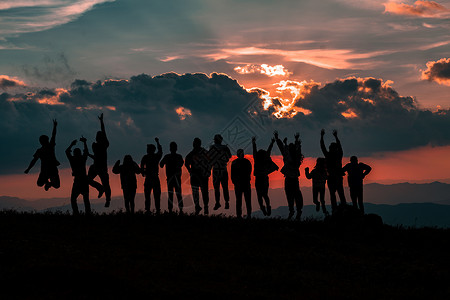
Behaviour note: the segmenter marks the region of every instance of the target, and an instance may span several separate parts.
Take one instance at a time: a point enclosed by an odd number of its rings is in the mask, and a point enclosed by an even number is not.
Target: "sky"
[[[34,185],[37,174],[22,175],[39,144],[38,139],[41,134],[51,135],[52,118],[58,119],[57,156],[64,171],[69,167],[63,152],[73,139],[86,136],[90,145],[99,129],[98,114],[104,113],[107,133],[110,140],[109,165],[129,153],[139,162],[147,145],[158,135],[166,153],[170,141],[176,141],[183,156],[190,151],[193,138],[200,137],[205,147],[211,144],[214,133],[221,133],[233,152],[242,147],[250,155],[250,138],[256,135],[258,146],[266,148],[275,129],[292,141],[295,133],[300,132],[304,155],[312,161],[321,154],[319,146],[320,130],[326,129],[325,142],[333,142],[332,130],[336,129],[343,145],[345,158],[355,154],[373,167],[372,181],[387,182],[391,180],[419,181],[448,179],[450,135],[450,1],[406,1],[338,0],[310,1],[220,0],[151,1],[143,0],[7,0],[0,3],[0,162],[0,194],[33,198],[58,196],[57,191],[44,193]],[[69,174],[62,184],[70,188]],[[11,191],[13,184],[26,186]]]

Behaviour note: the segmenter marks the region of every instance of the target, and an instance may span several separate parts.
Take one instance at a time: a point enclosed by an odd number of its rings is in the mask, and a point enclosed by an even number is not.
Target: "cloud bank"
[[[370,155],[377,152],[404,150],[427,145],[450,145],[450,132],[441,129],[450,126],[450,111],[443,109],[433,111],[421,109],[413,97],[399,95],[391,86],[391,82],[373,78],[344,78],[323,85],[313,82],[282,81],[278,85],[280,94],[274,95],[259,89],[246,90],[235,80],[224,74],[183,74],[169,73],[156,76],[142,74],[126,80],[107,80],[92,82],[81,80],[75,80],[69,89],[46,89],[14,94],[4,93],[0,95],[0,137],[4,146],[0,150],[1,174],[23,172],[38,145],[38,136],[51,133],[51,118],[59,119],[57,142],[57,157],[67,166],[63,152],[73,139],[85,135],[91,144],[99,127],[97,116],[103,111],[111,146],[109,152],[110,164],[130,153],[137,161],[145,152],[145,144],[153,142],[155,136],[159,137],[166,152],[170,141],[176,141],[183,156],[191,149],[193,137],[201,137],[205,146],[211,143],[215,133],[222,133],[232,148],[247,147],[252,135],[258,136],[258,144],[263,146],[270,141],[273,130],[278,129],[281,135],[292,139],[295,132],[300,131],[306,157],[320,155],[319,142],[321,127],[327,130],[326,141],[331,142],[331,129],[338,129],[344,147],[345,155]],[[284,107],[285,115],[275,116],[280,107]]]
[[[445,18],[450,16],[450,10],[444,6],[436,2],[432,1],[422,1],[420,0],[411,5],[403,3],[392,2],[384,3],[385,8],[385,12],[400,15],[414,16],[418,17],[429,18]]]

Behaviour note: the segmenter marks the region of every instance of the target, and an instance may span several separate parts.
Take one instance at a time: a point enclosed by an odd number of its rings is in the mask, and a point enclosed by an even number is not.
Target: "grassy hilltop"
[[[426,228],[422,229],[409,229],[386,226],[374,227],[326,222],[312,220],[300,222],[273,219],[263,220],[238,220],[234,218],[166,215],[152,216],[141,214],[130,216],[120,213],[76,218],[66,214],[36,214],[5,211],[0,213],[0,255],[1,259],[0,278],[4,299],[17,298],[52,298],[57,299],[78,298],[125,298],[146,297],[161,298],[169,296],[184,297],[283,299],[302,298],[397,299],[434,297],[447,299],[450,294],[450,230]]]

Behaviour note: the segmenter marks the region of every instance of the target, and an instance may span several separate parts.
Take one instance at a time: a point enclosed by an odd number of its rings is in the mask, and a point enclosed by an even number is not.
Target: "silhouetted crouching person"
[[[213,209],[216,210],[221,207],[220,200],[220,186],[222,186],[224,196],[225,204],[225,209],[229,209],[229,201],[228,178],[227,165],[231,155],[230,149],[226,145],[222,145],[223,137],[219,134],[214,135],[214,144],[210,148],[208,154],[211,160],[213,177],[213,183],[215,194],[215,199],[216,203]]]
[[[140,168],[137,163],[133,161],[132,157],[129,155],[125,155],[122,166],[119,159],[113,167],[112,172],[115,174],[120,174],[121,187],[123,191],[126,213],[134,213],[135,209],[135,198],[137,186],[136,174],[140,174]]]
[[[242,218],[242,196],[244,195],[246,206],[247,214],[247,218],[250,219],[252,211],[251,202],[251,186],[250,182],[251,178],[252,166],[249,160],[244,157],[244,149],[238,149],[237,154],[237,159],[234,160],[231,165],[231,179],[233,183],[235,188],[236,202],[236,213],[238,218]]]
[[[73,215],[78,215],[79,213],[77,203],[77,199],[80,194],[83,196],[84,205],[86,214],[90,214],[91,210],[89,198],[89,184],[87,175],[86,170],[86,162],[89,154],[86,142],[86,139],[82,137],[80,140],[84,145],[84,149],[82,153],[80,148],[75,148],[72,156],[72,148],[77,142],[77,140],[72,141],[70,145],[65,151],[67,157],[70,163],[74,180],[71,193],[71,206],[73,211]]]
[[[359,204],[359,209],[364,215],[363,194],[363,179],[371,172],[372,168],[364,163],[358,163],[358,159],[355,155],[350,158],[350,162],[343,167],[343,171],[348,173],[348,183],[350,190],[350,194],[352,201],[354,207],[358,207]]]
[[[208,153],[206,149],[201,146],[201,141],[199,138],[195,138],[193,142],[193,150],[186,156],[185,161],[185,165],[190,175],[190,182],[192,190],[192,194],[195,207],[195,214],[198,215],[202,209],[199,202],[200,195],[199,194],[199,190],[201,190],[205,215],[209,215],[209,194],[208,183],[211,172],[211,168]]]
[[[183,213],[183,203],[181,186],[181,182],[182,168],[184,161],[181,155],[177,153],[177,144],[174,142],[170,142],[170,154],[165,155],[161,161],[160,166],[162,169],[166,165],[166,171],[168,194],[168,208],[169,212],[172,212],[173,206],[173,195],[175,190],[178,202],[178,206],[180,213]]]
[[[331,143],[329,147],[329,151],[326,149],[323,138],[326,130],[322,129],[321,134],[320,146],[326,160],[326,164],[328,172],[328,177],[327,182],[330,194],[330,200],[332,208],[332,212],[335,212],[337,207],[336,192],[338,193],[340,200],[341,204],[345,206],[346,202],[344,191],[343,182],[342,160],[343,154],[342,147],[337,135],[337,131],[335,129],[333,132],[336,142]]]
[[[296,219],[300,221],[303,205],[303,199],[299,184],[299,177],[300,175],[299,168],[303,160],[303,156],[301,150],[301,144],[298,133],[295,134],[295,143],[291,143],[287,146],[287,138],[284,139],[284,143],[280,140],[276,131],[274,133],[277,144],[283,157],[284,166],[282,167],[281,172],[285,177],[285,192],[289,208],[289,213],[288,220],[294,215],[294,202],[297,209]]]
[[[147,144],[147,154],[142,158],[140,168],[141,166],[141,172],[143,177],[145,177],[144,187],[145,203],[145,211],[150,213],[151,201],[151,193],[153,190],[153,194],[155,205],[157,215],[160,213],[160,206],[161,188],[159,176],[159,165],[162,155],[162,148],[157,137],[155,139],[157,146],[158,151],[155,154],[156,147],[152,144]]]
[[[109,142],[107,138],[105,127],[103,119],[103,113],[98,117],[101,125],[101,131],[98,131],[96,135],[96,141],[92,145],[93,155],[89,155],[94,159],[94,163],[90,167],[88,171],[89,184],[98,190],[99,193],[98,198],[100,198],[104,193],[106,198],[105,207],[109,207],[111,199],[111,190],[109,182],[109,178],[107,162],[107,149],[109,146]],[[94,181],[95,176],[99,176],[101,181],[101,185]]]
[[[325,187],[327,179],[327,171],[326,167],[325,158],[317,158],[315,168],[310,172],[308,166],[305,170],[305,175],[307,179],[312,179],[313,183],[312,185],[313,197],[313,202],[316,206],[316,211],[320,211],[320,206],[322,207],[322,211],[325,215],[329,215],[328,214],[325,204]],[[318,199],[320,195],[320,203]]]
[[[38,149],[33,156],[33,158],[28,167],[24,172],[28,174],[31,169],[36,163],[40,158],[41,164],[41,169],[40,173],[38,177],[37,184],[40,187],[44,186],[44,188],[47,192],[50,187],[57,189],[60,187],[60,179],[57,166],[58,167],[60,164],[56,158],[55,153],[55,144],[57,124],[56,118],[53,122],[53,126],[52,135],[50,141],[48,135],[40,135],[39,141],[42,147]]]
[[[270,156],[275,140],[273,138],[267,150],[268,151],[261,149],[257,150],[256,142],[256,138],[254,136],[252,139],[253,153],[254,165],[255,187],[257,195],[259,205],[262,212],[266,216],[271,216],[271,209],[270,200],[268,195],[269,187],[269,174],[277,170],[278,170],[278,166],[273,162]],[[264,200],[266,205],[264,207]]]

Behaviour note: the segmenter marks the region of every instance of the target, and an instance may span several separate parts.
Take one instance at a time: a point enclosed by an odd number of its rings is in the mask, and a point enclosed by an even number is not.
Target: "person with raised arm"
[[[199,191],[200,189],[202,194],[204,214],[207,215],[209,214],[209,193],[208,184],[209,178],[211,174],[211,167],[207,150],[201,146],[201,141],[199,138],[195,138],[193,142],[193,150],[186,156],[185,161],[185,166],[188,171],[190,175],[190,182],[192,190],[192,194],[195,207],[195,215],[198,215],[202,209],[200,205],[199,198],[200,198]]]
[[[273,146],[275,142],[275,138],[272,138],[271,142],[266,150],[263,149],[257,150],[256,137],[252,137],[252,142],[254,165],[255,187],[259,205],[262,212],[265,216],[271,216],[271,210],[270,199],[268,195],[269,187],[269,174],[277,170],[278,170],[278,166],[272,161],[271,157],[271,153]],[[264,207],[264,201],[266,205]]]
[[[251,219],[252,208],[251,203],[251,180],[252,166],[249,160],[244,157],[244,149],[237,149],[237,159],[234,160],[231,165],[231,179],[233,183],[235,188],[236,204],[236,213],[238,218],[242,218],[242,197],[243,195],[245,200],[247,213],[246,219]]]
[[[161,188],[159,176],[159,163],[162,157],[162,148],[157,137],[155,139],[156,143],[156,147],[152,144],[147,144],[147,154],[142,158],[140,167],[142,176],[145,177],[144,187],[145,203],[145,211],[150,213],[151,201],[151,193],[153,190],[153,194],[156,212],[158,215],[160,212],[160,206]],[[155,152],[157,148],[157,152]]]
[[[219,134],[214,135],[214,144],[210,146],[208,154],[211,160],[213,179],[213,183],[215,195],[215,205],[213,209],[216,210],[221,207],[220,200],[220,186],[222,186],[225,203],[225,209],[229,209],[229,199],[230,201],[228,186],[228,176],[227,165],[229,161],[232,156],[229,147],[226,145],[222,145],[223,137]]]
[[[337,131],[333,129],[333,135],[335,138],[335,142],[332,142],[329,147],[329,150],[326,149],[324,141],[325,130],[322,128],[321,133],[320,146],[326,160],[326,164],[328,172],[328,177],[327,181],[328,187],[330,194],[330,200],[333,214],[337,210],[337,206],[336,191],[338,194],[340,199],[341,205],[345,205],[346,202],[343,184],[343,178],[344,174],[342,170],[342,164],[343,152],[340,140],[339,140]]]
[[[100,120],[101,130],[97,132],[96,137],[96,141],[92,143],[92,147],[93,155],[90,156],[94,159],[93,164],[89,167],[88,174],[89,184],[98,190],[99,193],[98,198],[101,198],[104,192],[106,198],[105,207],[109,207],[111,199],[111,190],[109,182],[108,166],[107,161],[107,149],[109,146],[109,142],[107,138],[104,122],[103,112],[98,118]],[[94,178],[99,175],[101,182],[101,187],[95,183]]]
[[[360,162],[358,162],[358,158],[355,156],[350,157],[350,163],[346,164],[343,168],[343,172],[348,172],[348,183],[350,190],[350,194],[352,202],[354,207],[358,208],[359,204],[359,209],[363,215],[364,214],[363,195],[363,179],[370,173],[372,169],[370,166]]]
[[[139,174],[141,170],[137,163],[132,159],[131,155],[125,155],[123,160],[123,164],[120,164],[120,160],[116,161],[115,165],[113,167],[112,172],[115,174],[120,174],[121,187],[123,191],[124,202],[126,211],[128,213],[134,214],[135,210],[135,198],[137,187],[137,183],[136,174]]]
[[[168,209],[171,214],[173,207],[173,203],[174,193],[175,191],[178,202],[178,206],[180,214],[184,213],[183,212],[183,203],[181,181],[182,171],[182,167],[184,163],[183,157],[177,153],[177,144],[174,142],[170,142],[170,153],[164,156],[160,163],[160,168],[166,167],[166,171],[168,194]]]
[[[313,202],[316,206],[316,211],[319,211],[321,206],[323,214],[328,217],[328,212],[325,205],[325,187],[328,176],[326,166],[326,162],[324,157],[320,157],[316,159],[316,164],[313,170],[310,173],[309,167],[305,168],[305,175],[307,179],[312,179]],[[319,196],[320,198],[320,203],[319,200]]]
[[[74,181],[72,186],[70,202],[73,211],[73,215],[79,215],[79,212],[77,202],[78,195],[82,195],[86,214],[91,214],[91,208],[89,198],[89,184],[86,169],[86,162],[89,155],[86,138],[82,137],[80,139],[84,146],[83,153],[80,148],[75,148],[72,155],[72,147],[76,145],[77,140],[73,140],[69,147],[64,151],[69,161],[72,171],[72,176],[74,177]]]
[[[284,164],[281,171],[285,178],[285,192],[289,208],[289,214],[288,219],[291,219],[295,213],[294,208],[294,202],[297,209],[296,220],[300,220],[302,213],[303,203],[303,199],[299,184],[299,179],[300,173],[299,168],[302,163],[303,159],[301,148],[301,142],[299,138],[299,133],[295,133],[295,142],[287,144],[287,138],[285,138],[283,143],[279,138],[278,132],[274,131],[274,137],[278,147],[282,155]]]
[[[40,187],[44,186],[45,191],[47,191],[52,187],[56,189],[60,188],[60,180],[59,173],[57,168],[60,164],[56,158],[55,151],[56,142],[57,122],[55,118],[53,121],[53,126],[52,135],[49,141],[48,135],[40,135],[39,140],[41,146],[35,153],[28,167],[24,172],[27,175],[39,159],[41,163],[41,168],[40,173],[37,180],[37,185]]]

